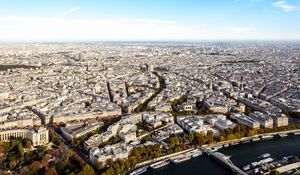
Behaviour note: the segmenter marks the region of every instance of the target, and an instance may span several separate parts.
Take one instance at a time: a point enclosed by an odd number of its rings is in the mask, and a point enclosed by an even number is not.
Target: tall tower
[[[129,87],[127,83],[128,82],[125,82],[125,86],[126,96],[129,97]]]
[[[243,79],[245,77],[241,76],[240,82],[241,82],[240,86],[240,90],[242,90],[243,92],[244,88]]]
[[[213,89],[212,85],[212,81],[210,81],[208,86],[209,90],[212,90]]]
[[[107,87],[109,95],[110,101],[111,102],[113,102],[113,96],[110,86],[110,84],[107,80]]]

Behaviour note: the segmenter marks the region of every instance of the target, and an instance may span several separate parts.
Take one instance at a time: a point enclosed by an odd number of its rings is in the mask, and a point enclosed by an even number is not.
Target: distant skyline
[[[228,40],[300,40],[300,0],[209,0],[205,1],[197,0],[85,0],[0,0],[0,42],[37,42],[86,41],[159,41],[167,40],[174,41]]]

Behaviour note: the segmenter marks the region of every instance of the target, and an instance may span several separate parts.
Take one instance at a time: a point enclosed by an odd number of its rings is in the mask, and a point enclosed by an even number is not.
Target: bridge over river
[[[207,154],[208,156],[212,156],[216,161],[218,161],[227,168],[228,168],[234,172],[239,173],[241,175],[248,175],[248,174],[239,168],[235,165],[234,164],[229,158],[230,157],[228,157],[223,154],[219,152],[213,152],[210,150],[206,148],[202,147],[201,150]]]

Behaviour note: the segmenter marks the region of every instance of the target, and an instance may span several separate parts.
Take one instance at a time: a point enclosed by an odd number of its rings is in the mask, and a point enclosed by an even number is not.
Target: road
[[[60,140],[64,143],[66,151],[67,150],[69,150],[70,149],[77,154],[78,154],[79,157],[87,163],[89,164],[89,160],[87,155],[87,158],[84,153],[77,148],[73,146],[73,145],[68,142],[70,141],[68,141],[54,130],[52,127],[48,126],[49,130],[52,130],[50,131],[56,135],[56,136],[60,138]]]

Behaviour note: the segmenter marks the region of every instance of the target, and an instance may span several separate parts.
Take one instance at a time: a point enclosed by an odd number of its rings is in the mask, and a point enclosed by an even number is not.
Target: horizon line
[[[150,40],[145,39],[137,40],[124,40],[120,39],[120,40],[115,39],[117,40],[111,39],[113,40],[56,40],[58,41],[46,40],[26,41],[1,41],[0,39],[0,44],[37,44],[41,43],[48,44],[54,43],[61,44],[68,44],[72,43],[76,44],[95,43],[162,43],[166,42],[175,43],[194,43],[213,42],[300,42],[300,39],[202,39],[204,40],[198,39],[192,40],[188,39],[184,40],[180,39],[176,39],[172,40],[173,39],[165,40],[154,40],[156,39]]]

